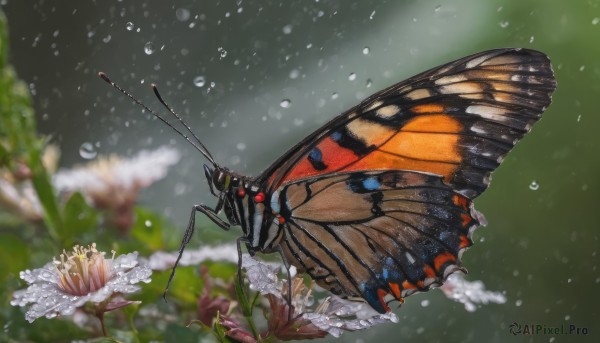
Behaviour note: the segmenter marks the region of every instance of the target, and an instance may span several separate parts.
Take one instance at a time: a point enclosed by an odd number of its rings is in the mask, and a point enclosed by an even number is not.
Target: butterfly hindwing
[[[550,102],[555,82],[548,58],[540,52],[524,49],[500,49],[478,53],[430,70],[376,93],[357,106],[342,114],[308,137],[289,151],[259,177],[273,190],[284,184],[301,179],[334,173],[376,169],[415,170],[443,176],[444,182],[471,199],[487,188],[490,174],[499,164],[505,155],[539,118]]]
[[[460,267],[460,253],[472,243],[470,238],[472,230],[485,219],[471,207],[471,201],[442,182],[442,177],[426,173],[390,170],[346,173],[322,176],[289,184],[281,189],[279,196],[288,218],[283,226],[284,234],[280,243],[287,261],[307,273],[321,286],[340,296],[364,298],[373,308],[382,313],[389,310],[384,299],[388,294],[399,300],[417,291],[425,291],[433,285],[439,285],[449,273]]]

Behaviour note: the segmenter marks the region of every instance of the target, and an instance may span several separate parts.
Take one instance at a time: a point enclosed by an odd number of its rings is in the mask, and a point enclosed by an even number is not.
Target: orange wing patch
[[[456,134],[462,130],[462,126],[459,121],[442,113],[437,115],[428,115],[416,117],[403,126],[399,132],[374,152],[344,170],[344,171],[370,169],[389,169],[422,171],[442,175],[447,181],[451,178],[462,159],[458,146],[460,136]],[[441,106],[433,105],[422,105],[418,110],[433,112],[439,110]]]

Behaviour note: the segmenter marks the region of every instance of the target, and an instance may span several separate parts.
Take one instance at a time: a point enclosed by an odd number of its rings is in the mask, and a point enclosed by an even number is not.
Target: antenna
[[[167,105],[158,92],[156,85],[152,84],[152,89],[159,100],[180,123],[185,127],[188,132],[192,134],[193,140],[180,130],[174,126],[159,114],[149,108],[144,104],[109,78],[105,73],[99,71],[98,76],[125,95],[145,110],[149,112],[184,138],[217,168],[219,167],[209,152],[187,124],[183,121],[181,117],[177,114]]]

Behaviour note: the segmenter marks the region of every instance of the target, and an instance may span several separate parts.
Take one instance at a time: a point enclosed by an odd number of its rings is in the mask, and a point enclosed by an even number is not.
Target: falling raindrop
[[[134,24],[131,22],[127,22],[126,24],[126,28],[128,31],[132,31],[134,27]]]
[[[194,85],[197,87],[202,87],[206,84],[205,77],[201,75],[197,76],[193,79],[193,81]]]
[[[366,80],[366,88],[370,88],[372,85],[372,81],[370,78]]]
[[[372,11],[372,12],[369,17],[369,18],[371,21],[376,13],[376,11]]]
[[[182,8],[180,8],[176,10],[176,16],[178,20],[183,22],[189,20],[190,16],[190,12],[188,9]]]
[[[501,28],[506,28],[508,27],[510,23],[507,21],[501,21],[499,24]]]
[[[110,34],[108,35],[101,40],[105,43],[106,43],[110,42],[111,38],[112,38]]]
[[[531,36],[529,40],[529,42],[530,44],[534,42],[535,37],[533,36]]]
[[[85,142],[83,143],[82,143],[79,149],[79,153],[82,158],[87,159],[92,159],[96,157],[97,156],[97,152],[91,142]]]
[[[291,24],[287,24],[289,25],[285,25],[282,29],[282,32],[287,35],[287,34],[291,34],[293,29],[293,26]]]
[[[348,80],[353,81],[356,79],[356,75],[355,73],[351,73],[348,78]]]
[[[339,95],[338,94],[337,92],[334,92],[331,97],[332,101],[333,100],[337,99]]]
[[[300,73],[300,71],[298,69],[294,69],[290,71],[289,76],[290,79],[294,79],[298,78],[298,77]]]
[[[220,47],[217,49],[220,54],[220,59],[222,59],[226,57],[227,55],[227,51],[222,47]]]
[[[534,191],[538,190],[540,186],[535,180],[530,183],[529,188]]]
[[[154,53],[155,51],[155,50],[154,46],[152,42],[147,42],[144,46],[144,50],[145,54],[150,55]]]
[[[245,150],[247,146],[246,145],[246,144],[241,142],[237,144],[236,147],[238,150],[243,151]]]
[[[364,47],[362,51],[362,52],[364,55],[368,55],[370,52],[370,48],[368,47]]]
[[[291,105],[291,101],[289,99],[285,99],[280,102],[280,107],[285,108],[289,108]]]
[[[596,17],[594,19],[593,17],[592,24],[594,25],[598,25],[596,24],[600,23],[600,18]]]
[[[144,224],[147,228],[151,228],[152,226],[152,221],[148,220],[147,219],[144,223]]]

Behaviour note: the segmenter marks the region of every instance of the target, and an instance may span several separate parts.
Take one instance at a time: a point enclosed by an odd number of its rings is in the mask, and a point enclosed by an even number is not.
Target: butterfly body
[[[449,274],[462,269],[460,256],[472,244],[471,235],[475,228],[486,223],[484,217],[474,209],[472,201],[488,187],[491,174],[511,149],[531,128],[549,104],[556,84],[549,60],[544,54],[533,50],[508,48],[480,52],[429,70],[374,94],[354,107],[336,117],[293,147],[256,178],[236,174],[218,165],[195,135],[193,141],[183,134],[215,167],[204,167],[212,194],[219,198],[216,208],[195,205],[180,253],[188,242],[195,223],[194,214],[199,210],[222,228],[241,226],[244,235],[238,240],[238,251],[244,243],[250,254],[276,252],[280,253],[286,266],[292,265],[311,276],[320,286],[342,297],[363,299],[379,312],[389,311],[388,299],[402,301],[406,296],[442,284]],[[226,213],[227,223],[217,216],[222,209]]]

